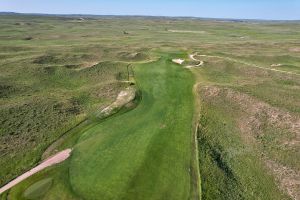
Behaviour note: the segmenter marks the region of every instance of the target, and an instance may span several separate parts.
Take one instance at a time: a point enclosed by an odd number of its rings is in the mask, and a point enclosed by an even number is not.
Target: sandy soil
[[[39,172],[48,167],[62,162],[68,158],[71,154],[72,149],[67,149],[65,150],[60,152],[55,155],[44,161],[40,164],[29,171],[23,174],[10,182],[1,188],[0,189],[0,194],[11,188],[27,178],[33,175],[38,172]]]
[[[84,69],[94,67],[94,66],[99,64],[101,62],[94,61],[92,62],[86,62],[82,64],[82,67],[75,69],[75,70],[79,71]]]
[[[272,64],[269,66],[274,67],[279,67],[283,65],[281,64]]]
[[[204,63],[204,61],[199,60],[194,57],[198,54],[190,54],[189,57],[191,60],[199,62],[199,64],[195,65],[189,65],[184,67],[186,68],[190,69],[188,68],[198,67],[202,66]],[[185,61],[184,59],[172,59],[172,63],[173,61],[174,63],[182,65]]]
[[[198,54],[190,54],[189,57],[191,60],[199,62],[199,64],[195,65],[191,66],[193,65],[189,66],[186,66],[186,68],[200,67],[201,66],[204,64],[204,61],[196,59],[195,56]]]
[[[290,48],[289,51],[292,52],[300,52],[300,47],[293,47],[295,48]]]
[[[134,88],[130,87],[129,87],[119,93],[117,99],[110,105],[102,110],[97,116],[100,117],[106,117],[112,114],[118,109],[124,106],[134,100],[136,91]]]

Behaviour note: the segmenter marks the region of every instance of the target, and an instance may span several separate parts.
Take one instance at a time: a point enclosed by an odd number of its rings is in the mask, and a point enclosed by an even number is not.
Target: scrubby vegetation
[[[263,61],[259,59],[247,60],[247,56],[240,56],[241,63],[228,59],[228,55],[223,54],[216,57],[197,56],[205,62],[205,67],[198,69],[193,69],[199,80],[198,92],[200,97],[201,114],[198,132],[199,146],[200,169],[202,182],[202,199],[295,199],[299,198],[299,160],[294,159],[299,156],[299,130],[300,118],[299,109],[300,75],[269,70],[268,56]],[[256,48],[255,53],[263,50],[267,54],[278,54],[272,49]],[[247,55],[251,55],[254,49],[247,49]],[[266,69],[256,67],[255,65],[264,66]],[[247,63],[243,63],[246,59]]]

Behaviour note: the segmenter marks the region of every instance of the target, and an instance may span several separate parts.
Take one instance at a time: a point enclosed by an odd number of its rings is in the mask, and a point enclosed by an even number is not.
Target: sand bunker
[[[173,61],[174,63],[182,65],[183,64],[185,60],[183,59],[172,59],[172,63]]]
[[[135,99],[135,96],[136,92],[135,88],[131,87],[130,87],[120,92],[116,100],[112,104],[105,108],[98,114],[97,113],[97,117],[102,118],[107,117],[110,115],[115,113],[121,108]]]
[[[281,64],[272,64],[269,66],[274,67],[279,67],[283,65]]]

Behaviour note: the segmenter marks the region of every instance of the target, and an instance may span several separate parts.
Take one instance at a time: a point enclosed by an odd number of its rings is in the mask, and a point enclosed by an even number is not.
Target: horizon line
[[[225,20],[232,20],[259,21],[300,21],[300,19],[272,19],[254,18],[241,18],[221,17],[210,17],[190,16],[181,16],[161,15],[142,15],[136,14],[138,15],[132,14],[86,14],[80,13],[82,14],[76,13],[68,13],[70,14],[62,13],[54,13],[26,12],[5,11],[4,11],[0,11],[0,15],[7,14],[11,14],[11,15],[15,14],[24,15],[39,15],[58,16],[102,16],[131,17],[156,17],[175,18],[187,18],[202,19],[206,19]]]

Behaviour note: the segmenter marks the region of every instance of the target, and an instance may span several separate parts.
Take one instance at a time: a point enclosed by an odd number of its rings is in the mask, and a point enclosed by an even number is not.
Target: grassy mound
[[[46,178],[37,182],[32,185],[24,192],[24,196],[26,199],[33,200],[38,200],[42,198],[51,187],[52,185],[52,178]]]
[[[141,61],[149,59],[149,56],[147,54],[140,52],[136,52],[132,53],[128,52],[122,52],[118,54],[118,56],[121,60],[130,61]]]

